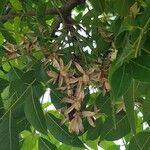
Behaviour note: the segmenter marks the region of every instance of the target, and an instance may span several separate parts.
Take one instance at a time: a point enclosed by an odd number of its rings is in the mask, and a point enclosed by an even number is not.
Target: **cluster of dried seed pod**
[[[35,49],[37,50],[40,49],[39,43],[37,41],[37,37],[33,37],[31,36],[30,38],[25,36],[24,39],[23,38],[19,45],[13,44],[12,44],[8,42],[2,45],[2,46],[5,50],[6,58],[11,59],[15,59],[19,57],[20,55],[21,57],[20,53],[20,50],[23,49],[26,51],[26,54],[30,55],[32,54],[32,50]]]
[[[61,101],[61,103],[65,103],[66,105],[65,107],[61,109],[61,111],[64,115],[67,120],[69,120],[69,130],[72,134],[74,132],[78,134],[79,132],[84,130],[84,128],[82,122],[82,118],[86,117],[89,123],[92,127],[95,127],[95,120],[94,115],[95,117],[95,112],[81,110],[85,95],[84,90],[95,83],[101,87],[102,87],[104,93],[110,90],[110,87],[105,76],[101,70],[98,66],[98,65],[94,64],[91,67],[84,69],[83,68],[79,63],[72,60],[66,65],[64,63],[62,59],[55,55],[55,57],[52,57],[51,60],[53,65],[58,71],[49,70],[47,73],[50,78],[49,82],[53,84],[57,84],[59,90],[62,92],[66,93],[66,95]]]

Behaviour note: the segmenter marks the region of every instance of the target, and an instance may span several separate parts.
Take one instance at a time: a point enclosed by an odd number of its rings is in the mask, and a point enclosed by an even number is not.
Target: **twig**
[[[54,8],[46,11],[45,14],[46,15],[57,15],[59,16],[57,21],[56,22],[56,23],[52,32],[52,36],[55,36],[55,32],[57,31],[59,27],[61,22],[65,23],[65,25],[70,25],[66,27],[69,29],[70,29],[72,24],[75,23],[71,21],[73,20],[71,17],[71,13],[74,8],[81,4],[84,4],[86,0],[69,0],[65,5],[59,8]],[[0,21],[5,21],[11,19],[13,19],[18,16],[21,17],[31,17],[36,16],[36,13],[34,12],[25,12],[27,13],[21,12],[17,12],[19,13],[15,13],[4,15],[0,15]]]

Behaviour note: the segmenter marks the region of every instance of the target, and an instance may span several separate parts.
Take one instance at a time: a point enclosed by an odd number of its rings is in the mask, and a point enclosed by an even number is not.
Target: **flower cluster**
[[[86,67],[82,67],[79,63],[72,60],[67,64],[65,65],[63,60],[56,55],[53,54],[54,57],[51,57],[51,61],[53,65],[57,70],[57,71],[52,70],[48,70],[47,73],[50,78],[49,82],[58,86],[58,90],[65,93],[66,96],[61,100],[61,103],[66,103],[65,107],[61,109],[61,111],[64,115],[67,120],[69,120],[69,130],[72,134],[74,132],[78,134],[79,132],[84,130],[82,119],[86,117],[89,123],[92,127],[95,127],[95,112],[87,111],[82,110],[82,105],[84,100],[85,94],[85,89],[89,87],[90,86],[94,86],[95,82],[96,84],[103,88],[104,94],[108,91],[110,90],[110,88],[109,84],[104,76],[105,76],[101,70],[96,64],[91,67],[84,69]]]

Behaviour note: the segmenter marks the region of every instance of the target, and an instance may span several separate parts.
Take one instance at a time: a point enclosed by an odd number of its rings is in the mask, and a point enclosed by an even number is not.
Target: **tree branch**
[[[71,13],[72,9],[73,9],[80,4],[85,3],[85,0],[69,0],[65,5],[57,9],[51,9],[47,11],[46,11],[45,15],[60,15],[60,12],[62,16],[71,15]],[[36,13],[34,12],[26,12],[28,13],[18,12],[20,13],[15,13],[4,15],[0,15],[0,21],[5,21],[11,19],[13,19],[18,16],[21,17],[29,17],[36,16]]]
[[[34,12],[29,12],[25,13],[22,12],[18,13],[13,13],[5,15],[0,15],[0,21],[4,21],[8,20],[13,19],[18,16],[19,17],[29,17],[36,16],[36,13]],[[45,15],[55,15],[59,13],[54,9],[49,9],[51,10],[46,11]]]

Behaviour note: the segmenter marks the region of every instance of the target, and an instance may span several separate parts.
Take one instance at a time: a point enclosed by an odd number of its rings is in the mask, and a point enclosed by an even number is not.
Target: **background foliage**
[[[0,119],[0,149],[3,150],[62,150],[88,149],[90,148],[96,150],[99,146],[106,150],[117,150],[121,149],[121,145],[117,145],[113,142],[122,138],[126,150],[150,150],[150,43],[150,0],[52,0],[1,0],[0,3]],[[79,103],[70,108],[74,104],[65,97],[74,95],[74,93],[78,93],[75,98],[79,99]],[[43,98],[45,93],[50,88],[50,99],[46,100]],[[69,94],[71,88],[73,95]],[[56,109],[51,109],[53,105]],[[66,118],[67,122],[63,122]]]

